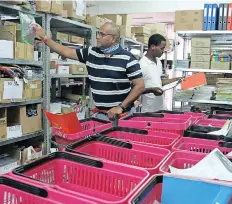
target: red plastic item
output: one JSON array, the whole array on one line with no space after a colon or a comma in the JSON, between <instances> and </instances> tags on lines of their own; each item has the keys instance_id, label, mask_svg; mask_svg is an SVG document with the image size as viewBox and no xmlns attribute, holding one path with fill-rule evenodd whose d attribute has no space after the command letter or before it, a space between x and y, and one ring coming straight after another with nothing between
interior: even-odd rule
<instances>
[{"instance_id":1,"label":"red plastic item","mask_svg":"<svg viewBox=\"0 0 232 204\"><path fill-rule=\"evenodd\" d=\"M53 114L49 112L45 111L44 111L48 119L51 124L51 126L57 129L63 130L61 131L66 134L71 134L79 132L83 130L81 127L80 123L75 112L73 112L65 114L60 115L58 114Z\"/></svg>"},{"instance_id":2,"label":"red plastic item","mask_svg":"<svg viewBox=\"0 0 232 204\"><path fill-rule=\"evenodd\" d=\"M226 120L209 119L208 119L201 119L197 120L194 124L196 125L205 126L210 126L215 127L222 128L226 122Z\"/></svg>"},{"instance_id":3,"label":"red plastic item","mask_svg":"<svg viewBox=\"0 0 232 204\"><path fill-rule=\"evenodd\" d=\"M72 134L64 134L62 130L54 128L52 128L52 134L55 138L56 142L63 145L67 145L75 142L83 138L94 134L95 133L102 131L112 126L110 122L97 119L93 118L91 118L84 120L80 121L80 124L82 128L84 131L79 132Z\"/></svg>"},{"instance_id":4,"label":"red plastic item","mask_svg":"<svg viewBox=\"0 0 232 204\"><path fill-rule=\"evenodd\" d=\"M169 166L171 166L180 169L185 169L190 168L196 164L206 156L207 155L199 153L183 151L178 151L180 152L173 152L165 161L161 166L159 170L160 173L170 173Z\"/></svg>"},{"instance_id":5,"label":"red plastic item","mask_svg":"<svg viewBox=\"0 0 232 204\"><path fill-rule=\"evenodd\" d=\"M145 145L154 146L167 149L170 150L174 143L178 140L180 136L178 134L159 132L148 130L147 129L148 133L147 135L133 133L120 131L119 130L115 130L106 134L104 134L104 130L102 135L106 135L113 138L122 140L126 141L130 141L134 143L137 143Z\"/></svg>"},{"instance_id":6,"label":"red plastic item","mask_svg":"<svg viewBox=\"0 0 232 204\"><path fill-rule=\"evenodd\" d=\"M140 129L144 129L162 132L172 133L177 134L182 136L185 130L190 126L192 122L191 120L179 119L173 119L157 118L153 118L151 121L149 117L149 120L144 120L143 118L139 119L139 117L135 120L119 120L118 125L123 127L127 127Z\"/></svg>"},{"instance_id":7,"label":"red plastic item","mask_svg":"<svg viewBox=\"0 0 232 204\"><path fill-rule=\"evenodd\" d=\"M102 158L110 161L128 165L136 166L148 171L152 175L157 173L160 166L170 153L169 150L156 147L147 146L139 144L134 143L130 144L121 142L121 145L122 146L116 146L112 144L120 143L118 140L113 139L109 145L107 142L107 137L101 137L103 139L99 141L95 139L100 137L94 136L87 139L82 140L73 145L72 151L74 151L77 153L82 153L87 154L91 156ZM128 144L130 147L124 147Z\"/></svg>"},{"instance_id":8,"label":"red plastic item","mask_svg":"<svg viewBox=\"0 0 232 204\"><path fill-rule=\"evenodd\" d=\"M64 194L55 190L45 188L35 184L31 185L21 181L18 179L14 177L6 176L1 176L0 178L1 182L0 187L0 203L3 204L37 204L65 204L69 203L88 204L97 204L96 202L90 201L86 199L81 198L68 195L69 194Z\"/></svg>"},{"instance_id":9,"label":"red plastic item","mask_svg":"<svg viewBox=\"0 0 232 204\"><path fill-rule=\"evenodd\" d=\"M232 152L232 146L231 148L223 147L222 146L227 143L223 141L208 140L204 139L192 138L183 137L174 144L172 148L172 151L187 151L196 152L200 153L207 154L214 150L216 148L217 148L225 155L226 155L231 152Z\"/></svg>"},{"instance_id":10,"label":"red plastic item","mask_svg":"<svg viewBox=\"0 0 232 204\"><path fill-rule=\"evenodd\" d=\"M140 169L105 161L101 161L83 156L78 156L71 154L56 152L40 159L36 161L15 169L14 172L18 174L14 176L28 183L35 184L48 187L48 188L55 189L56 191L97 202L99 204L106 204L127 203L130 197L147 179L150 174L146 171Z\"/></svg>"}]
</instances>

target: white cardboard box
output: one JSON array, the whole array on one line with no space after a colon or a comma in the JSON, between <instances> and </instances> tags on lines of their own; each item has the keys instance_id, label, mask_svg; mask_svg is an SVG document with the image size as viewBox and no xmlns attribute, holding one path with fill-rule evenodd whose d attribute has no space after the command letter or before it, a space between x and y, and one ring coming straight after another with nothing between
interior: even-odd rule
<instances>
[{"instance_id":1,"label":"white cardboard box","mask_svg":"<svg viewBox=\"0 0 232 204\"><path fill-rule=\"evenodd\" d=\"M4 58L13 59L14 57L14 45L13 41L1 40L0 41L0 58Z\"/></svg>"},{"instance_id":2,"label":"white cardboard box","mask_svg":"<svg viewBox=\"0 0 232 204\"><path fill-rule=\"evenodd\" d=\"M13 139L11 138L21 137L22 135L22 126L20 125L13 125L15 126L11 126L7 127L7 139Z\"/></svg>"},{"instance_id":3,"label":"white cardboard box","mask_svg":"<svg viewBox=\"0 0 232 204\"><path fill-rule=\"evenodd\" d=\"M69 66L59 65L58 64L57 73L58 74L69 74Z\"/></svg>"}]
</instances>

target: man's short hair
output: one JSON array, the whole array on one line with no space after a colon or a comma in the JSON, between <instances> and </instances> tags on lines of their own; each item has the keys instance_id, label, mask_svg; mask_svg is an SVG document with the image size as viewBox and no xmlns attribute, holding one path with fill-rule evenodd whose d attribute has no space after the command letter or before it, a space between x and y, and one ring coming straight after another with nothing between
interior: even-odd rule
<instances>
[{"instance_id":1,"label":"man's short hair","mask_svg":"<svg viewBox=\"0 0 232 204\"><path fill-rule=\"evenodd\" d=\"M159 46L163 40L165 43L166 41L165 37L159 34L153 34L149 39L148 43L148 47L149 49L152 45Z\"/></svg>"}]
</instances>

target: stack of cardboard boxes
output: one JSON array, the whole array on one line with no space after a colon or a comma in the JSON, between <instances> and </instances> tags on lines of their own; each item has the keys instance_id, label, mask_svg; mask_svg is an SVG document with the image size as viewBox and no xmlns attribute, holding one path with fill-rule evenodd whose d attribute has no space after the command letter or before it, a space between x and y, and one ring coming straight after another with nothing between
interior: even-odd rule
<instances>
[{"instance_id":1,"label":"stack of cardboard boxes","mask_svg":"<svg viewBox=\"0 0 232 204\"><path fill-rule=\"evenodd\" d=\"M122 37L126 37L131 38L131 33L132 23L132 19L131 15L125 14L121 14L122 18L122 25L120 27L120 36Z\"/></svg>"},{"instance_id":2,"label":"stack of cardboard boxes","mask_svg":"<svg viewBox=\"0 0 232 204\"><path fill-rule=\"evenodd\" d=\"M64 33L58 32L56 34L56 40L63 41L63 42L67 42L79 44L83 45L85 41L85 39L81 37L70 35Z\"/></svg>"},{"instance_id":3,"label":"stack of cardboard boxes","mask_svg":"<svg viewBox=\"0 0 232 204\"><path fill-rule=\"evenodd\" d=\"M104 23L108 22L112 22L112 20L108 19L103 16L89 16L89 14L86 18L86 20L87 24L93 26L97 28L100 28Z\"/></svg>"},{"instance_id":4,"label":"stack of cardboard boxes","mask_svg":"<svg viewBox=\"0 0 232 204\"><path fill-rule=\"evenodd\" d=\"M132 33L136 36L134 37L138 40L137 41L147 44L148 42L148 40L151 34L151 28L146 26L138 26L136 27L132 27Z\"/></svg>"},{"instance_id":5,"label":"stack of cardboard boxes","mask_svg":"<svg viewBox=\"0 0 232 204\"><path fill-rule=\"evenodd\" d=\"M191 41L191 68L200 69L208 69L210 68L211 52L211 38L209 37L205 38L201 38L194 37Z\"/></svg>"}]
</instances>

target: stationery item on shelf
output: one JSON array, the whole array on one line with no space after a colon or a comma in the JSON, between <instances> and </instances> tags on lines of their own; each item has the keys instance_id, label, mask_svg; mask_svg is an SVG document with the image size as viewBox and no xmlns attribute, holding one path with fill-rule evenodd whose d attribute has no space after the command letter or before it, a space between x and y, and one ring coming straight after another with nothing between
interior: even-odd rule
<instances>
[{"instance_id":1,"label":"stationery item on shelf","mask_svg":"<svg viewBox=\"0 0 232 204\"><path fill-rule=\"evenodd\" d=\"M204 4L204 13L203 26L203 30L206 31L207 30L208 22L208 16L209 8L209 4Z\"/></svg>"},{"instance_id":2,"label":"stationery item on shelf","mask_svg":"<svg viewBox=\"0 0 232 204\"><path fill-rule=\"evenodd\" d=\"M211 20L211 26L210 30L217 30L218 26L218 5L216 4L212 4L212 20L211 18L212 22Z\"/></svg>"},{"instance_id":3,"label":"stationery item on shelf","mask_svg":"<svg viewBox=\"0 0 232 204\"><path fill-rule=\"evenodd\" d=\"M228 8L229 6L228 11L227 26L227 30L232 30L232 3L229 3Z\"/></svg>"},{"instance_id":4,"label":"stationery item on shelf","mask_svg":"<svg viewBox=\"0 0 232 204\"><path fill-rule=\"evenodd\" d=\"M199 73L195 74L189 77L185 78L185 79L181 84L181 89L184 90L186 89L193 88L205 85L207 84L206 78L204 73Z\"/></svg>"},{"instance_id":5,"label":"stationery item on shelf","mask_svg":"<svg viewBox=\"0 0 232 204\"><path fill-rule=\"evenodd\" d=\"M213 5L212 4L208 4L208 14L207 21L208 19L207 26L206 30L211 30L212 20L212 15L213 11L212 13L213 7Z\"/></svg>"},{"instance_id":6,"label":"stationery item on shelf","mask_svg":"<svg viewBox=\"0 0 232 204\"><path fill-rule=\"evenodd\" d=\"M219 78L218 80L217 78L216 88L217 86L216 91L216 98L217 100L226 101L232 101L232 79L230 78Z\"/></svg>"},{"instance_id":7,"label":"stationery item on shelf","mask_svg":"<svg viewBox=\"0 0 232 204\"><path fill-rule=\"evenodd\" d=\"M227 26L228 12L228 4L226 3L224 4L223 13L223 30L227 30Z\"/></svg>"},{"instance_id":8,"label":"stationery item on shelf","mask_svg":"<svg viewBox=\"0 0 232 204\"><path fill-rule=\"evenodd\" d=\"M222 4L219 4L219 9L218 24L218 30L223 30L223 23L224 9L224 4L220 3Z\"/></svg>"}]
</instances>

